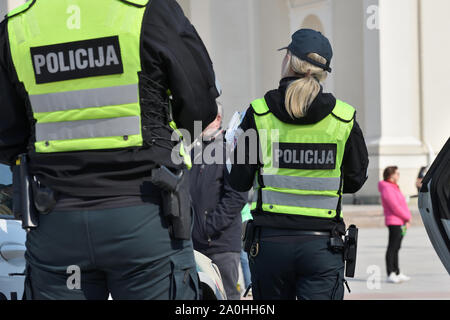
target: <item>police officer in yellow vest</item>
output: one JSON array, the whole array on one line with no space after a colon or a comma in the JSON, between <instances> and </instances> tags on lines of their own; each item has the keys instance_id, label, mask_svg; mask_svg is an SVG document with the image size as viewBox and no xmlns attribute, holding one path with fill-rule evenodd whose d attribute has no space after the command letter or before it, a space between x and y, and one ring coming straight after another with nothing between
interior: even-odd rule
<instances>
[{"instance_id":1,"label":"police officer in yellow vest","mask_svg":"<svg viewBox=\"0 0 450 320\"><path fill-rule=\"evenodd\" d=\"M218 95L212 63L201 40L175 0L32 0L10 12L0 26L0 162L11 165L15 169L27 166L34 196L30 206L38 211L37 222L30 226L27 238L25 295L27 299L107 299L110 294L115 299L197 299L199 295L198 279L190 234L191 211L184 175L190 161L182 151L173 152L178 131L175 124L194 135L194 120L202 121L204 129L217 115L216 99ZM165 210L170 201L178 201L179 210Z\"/></svg>"},{"instance_id":2,"label":"police officer in yellow vest","mask_svg":"<svg viewBox=\"0 0 450 320\"><path fill-rule=\"evenodd\" d=\"M341 237L346 233L341 206L343 193L354 193L362 187L367 178L368 154L362 133L355 119L355 108L342 101L335 99L333 95L324 93L321 84L331 70L332 48L327 38L320 33L309 29L301 29L293 35L282 66L282 79L277 90L269 91L264 98L253 101L240 126L243 132L239 138L231 176L232 186L239 191L248 191L253 185L254 197L252 208L254 221L246 236L251 237L248 249L254 299L344 299L344 263ZM253 132L257 132L257 139L252 138Z\"/></svg>"}]
</instances>

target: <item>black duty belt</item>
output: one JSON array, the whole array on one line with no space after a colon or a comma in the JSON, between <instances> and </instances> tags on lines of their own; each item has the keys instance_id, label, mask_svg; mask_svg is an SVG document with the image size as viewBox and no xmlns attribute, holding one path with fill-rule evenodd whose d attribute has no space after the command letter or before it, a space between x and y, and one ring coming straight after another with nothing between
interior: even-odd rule
<instances>
[{"instance_id":1,"label":"black duty belt","mask_svg":"<svg viewBox=\"0 0 450 320\"><path fill-rule=\"evenodd\" d=\"M312 237L316 236L321 237L330 237L332 233L328 232L314 231L286 229L277 229L273 228L261 227L261 231L260 236L261 239L267 238L286 237Z\"/></svg>"}]
</instances>

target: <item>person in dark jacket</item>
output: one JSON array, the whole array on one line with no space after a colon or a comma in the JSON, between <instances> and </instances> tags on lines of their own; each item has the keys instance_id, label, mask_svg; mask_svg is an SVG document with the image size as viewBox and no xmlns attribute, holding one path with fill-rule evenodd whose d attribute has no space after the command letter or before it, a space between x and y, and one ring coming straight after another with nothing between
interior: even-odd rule
<instances>
[{"instance_id":1,"label":"person in dark jacket","mask_svg":"<svg viewBox=\"0 0 450 320\"><path fill-rule=\"evenodd\" d=\"M115 299L195 299L199 297L198 279L191 240L172 237L169 233L169 223L162 211L161 190L150 182L151 170L164 166L175 172L186 169L182 161L175 163L172 159L172 150L177 143L171 139L173 130L169 124L173 119L178 127L194 134L194 121L201 121L205 128L217 115L216 99L219 95L211 60L201 39L175 0L153 0L78 1L66 2L37 0L28 2L10 14L0 25L0 163L14 167L18 155L26 152L29 162L29 171L42 185L52 189L57 195L57 203L49 214L39 216L39 226L27 234L27 274L25 290L27 299L107 299L109 294ZM50 137L43 147L56 143L65 144L62 152L42 152L37 149L37 125L47 128L45 133ZM71 118L70 125L44 123L35 113L38 108L62 119ZM115 119L124 114L128 116L133 112L134 125L133 134L139 133L139 139L134 139L126 133L111 136L111 132L130 130L128 124ZM104 52L103 43L109 44L108 49L118 67L108 69L94 54ZM79 284L71 287L67 285L73 265L77 267ZM94 137L98 143L84 144L88 150L82 148L80 139L74 138L71 130L87 139ZM117 126L104 125L100 129L89 121L100 122L111 115ZM41 64L34 69L29 49L41 51L34 59ZM72 23L78 16L69 14L75 9L84 13L80 24ZM13 47L26 58L19 59L12 52ZM74 120L80 113L89 119ZM170 110L168 92L173 98ZM95 112L82 112L86 108L92 108ZM88 62L91 70L83 70ZM89 51L91 57L81 57ZM74 63L74 50L78 61Z\"/></svg>"},{"instance_id":2,"label":"person in dark jacket","mask_svg":"<svg viewBox=\"0 0 450 320\"><path fill-rule=\"evenodd\" d=\"M237 288L241 246L241 234L242 224L241 211L247 200L247 193L239 193L230 186L228 172L226 166L226 145L221 127L222 117L221 108L219 104L219 114L215 121L208 127L204 133L202 142L197 142L193 152L193 166L190 172L191 195L195 216L192 236L195 249L210 258L219 268L228 300L240 300L240 294Z\"/></svg>"},{"instance_id":3,"label":"person in dark jacket","mask_svg":"<svg viewBox=\"0 0 450 320\"><path fill-rule=\"evenodd\" d=\"M230 178L231 185L238 191L244 192L255 186L255 195L252 207L255 230L249 256L254 299L324 299L341 300L344 295L344 266L342 246L331 246L331 238L335 244L342 243L345 227L341 206L343 193L356 193L367 180L368 154L362 132L355 118L355 109L347 104L338 100L331 93L324 93L321 84L331 70L332 49L328 39L318 32L308 29L301 29L293 35L282 65L282 77L278 89L270 91L261 99L255 100L247 111L240 127L242 133L238 141ZM257 135L256 143L252 142L255 131Z\"/></svg>"}]
</instances>

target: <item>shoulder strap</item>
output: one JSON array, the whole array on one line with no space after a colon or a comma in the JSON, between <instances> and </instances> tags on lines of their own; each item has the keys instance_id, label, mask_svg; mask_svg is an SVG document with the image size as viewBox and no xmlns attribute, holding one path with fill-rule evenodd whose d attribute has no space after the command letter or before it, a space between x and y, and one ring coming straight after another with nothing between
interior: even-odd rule
<instances>
[{"instance_id":1,"label":"shoulder strap","mask_svg":"<svg viewBox=\"0 0 450 320\"><path fill-rule=\"evenodd\" d=\"M32 7L36 2L36 0L32 0L27 2L11 11L6 15L6 18L10 19L11 18L26 11Z\"/></svg>"},{"instance_id":2,"label":"shoulder strap","mask_svg":"<svg viewBox=\"0 0 450 320\"><path fill-rule=\"evenodd\" d=\"M270 112L270 110L264 98L260 99L258 99L253 101L251 104L255 113L255 114L259 116L264 115Z\"/></svg>"},{"instance_id":3,"label":"shoulder strap","mask_svg":"<svg viewBox=\"0 0 450 320\"><path fill-rule=\"evenodd\" d=\"M128 4L138 7L144 7L148 4L150 0L119 0L121 1Z\"/></svg>"},{"instance_id":4,"label":"shoulder strap","mask_svg":"<svg viewBox=\"0 0 450 320\"><path fill-rule=\"evenodd\" d=\"M356 110L350 105L340 100L336 100L336 105L332 112L333 116L334 116L340 120L347 123L353 121L356 113Z\"/></svg>"}]
</instances>

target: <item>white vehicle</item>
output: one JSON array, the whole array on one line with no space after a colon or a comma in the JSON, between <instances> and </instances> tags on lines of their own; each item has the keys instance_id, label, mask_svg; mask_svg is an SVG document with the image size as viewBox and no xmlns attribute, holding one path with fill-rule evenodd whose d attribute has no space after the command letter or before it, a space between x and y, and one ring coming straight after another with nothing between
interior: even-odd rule
<instances>
[{"instance_id":1,"label":"white vehicle","mask_svg":"<svg viewBox=\"0 0 450 320\"><path fill-rule=\"evenodd\" d=\"M25 278L23 273L25 268L25 248L26 233L21 226L21 221L14 220L10 210L7 206L0 204L0 300L21 300L23 296ZM197 251L194 252L203 300L227 300L220 273L216 265L208 258ZM10 184L9 172L0 164L0 185Z\"/></svg>"},{"instance_id":2,"label":"white vehicle","mask_svg":"<svg viewBox=\"0 0 450 320\"><path fill-rule=\"evenodd\" d=\"M25 241L26 235L21 226L21 222L13 219L11 216L6 216L2 215L0 218L0 300L18 300L22 299L24 288L24 280L25 278L23 274L25 267L25 260L24 256L25 250Z\"/></svg>"},{"instance_id":3,"label":"white vehicle","mask_svg":"<svg viewBox=\"0 0 450 320\"><path fill-rule=\"evenodd\" d=\"M227 299L220 273L218 268L209 258L202 254L197 251L194 251L195 259L197 267L197 271L199 276L200 281L200 285L202 293L202 300L225 300Z\"/></svg>"}]
</instances>

